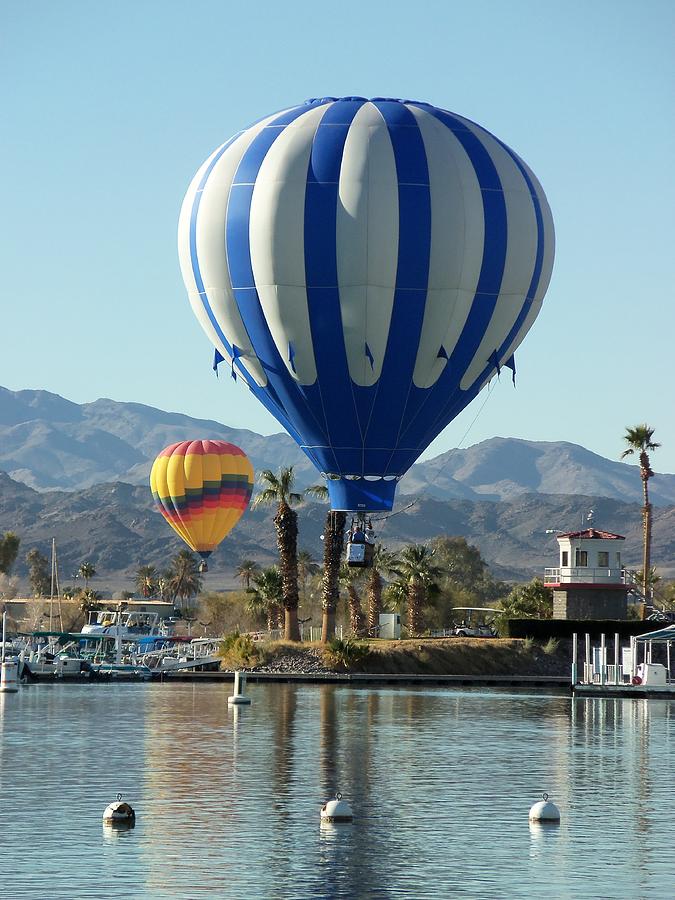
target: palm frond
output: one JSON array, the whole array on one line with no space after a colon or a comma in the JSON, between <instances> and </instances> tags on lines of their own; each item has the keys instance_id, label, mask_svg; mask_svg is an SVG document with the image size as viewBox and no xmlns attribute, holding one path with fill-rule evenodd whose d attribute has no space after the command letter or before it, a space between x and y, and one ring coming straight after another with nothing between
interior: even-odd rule
<instances>
[{"instance_id":1,"label":"palm frond","mask_svg":"<svg viewBox=\"0 0 675 900\"><path fill-rule=\"evenodd\" d=\"M323 501L327 501L329 496L327 486L320 484L316 484L305 489L304 494L308 496L314 497Z\"/></svg>"},{"instance_id":2,"label":"palm frond","mask_svg":"<svg viewBox=\"0 0 675 900\"><path fill-rule=\"evenodd\" d=\"M252 508L256 508L260 506L268 506L273 504L279 502L279 496L278 491L271 487L259 492L254 499L252 504Z\"/></svg>"}]
</instances>

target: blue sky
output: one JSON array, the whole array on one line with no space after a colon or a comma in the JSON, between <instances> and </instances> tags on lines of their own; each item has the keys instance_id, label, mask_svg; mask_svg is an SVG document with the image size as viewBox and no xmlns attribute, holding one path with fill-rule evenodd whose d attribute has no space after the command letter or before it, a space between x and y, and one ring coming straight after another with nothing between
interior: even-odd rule
<instances>
[{"instance_id":1,"label":"blue sky","mask_svg":"<svg viewBox=\"0 0 675 900\"><path fill-rule=\"evenodd\" d=\"M649 421L663 445L653 460L657 470L675 472L675 422L671 372L675 343L675 180L672 173L675 156L675 3L662 2L511 0L507 2L343 2L339 4L146 0L103 2L5 0L0 9L0 76L3 86L1 259L3 278L0 383L12 389L45 388L82 403L102 396L145 403L268 433L280 429L242 385L211 373L212 351L189 307L177 264L176 227L181 200L195 171L212 150L240 128L274 110L323 94L416 97L471 117L510 145L528 162L544 186L557 228L557 259L543 311L518 352L518 388L503 377L467 433L485 397L481 395L431 446L428 455L497 435L578 442L610 458L620 455L624 425Z\"/></svg>"}]
</instances>

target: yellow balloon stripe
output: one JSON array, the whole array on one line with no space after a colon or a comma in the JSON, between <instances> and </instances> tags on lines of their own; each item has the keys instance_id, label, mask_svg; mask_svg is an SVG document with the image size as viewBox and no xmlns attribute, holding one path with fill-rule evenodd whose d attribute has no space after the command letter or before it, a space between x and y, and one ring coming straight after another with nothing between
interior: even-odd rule
<instances>
[{"instance_id":1,"label":"yellow balloon stripe","mask_svg":"<svg viewBox=\"0 0 675 900\"><path fill-rule=\"evenodd\" d=\"M151 472L151 487L160 511L181 538L194 550L196 549L191 542L190 537L181 520L173 503L168 483L168 475L169 457L160 456L156 459Z\"/></svg>"},{"instance_id":2,"label":"yellow balloon stripe","mask_svg":"<svg viewBox=\"0 0 675 900\"><path fill-rule=\"evenodd\" d=\"M254 475L249 459L234 445L219 441L185 441L166 448L156 459L151 472L151 488L158 507L171 526L193 550L204 553L213 550L227 535L240 519L248 504L253 489Z\"/></svg>"}]
</instances>

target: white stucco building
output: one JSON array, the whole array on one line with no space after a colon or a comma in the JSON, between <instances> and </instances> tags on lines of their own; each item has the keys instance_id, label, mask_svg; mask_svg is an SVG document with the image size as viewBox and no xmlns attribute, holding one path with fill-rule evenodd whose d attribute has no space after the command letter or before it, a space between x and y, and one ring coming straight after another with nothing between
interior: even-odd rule
<instances>
[{"instance_id":1,"label":"white stucco building","mask_svg":"<svg viewBox=\"0 0 675 900\"><path fill-rule=\"evenodd\" d=\"M545 569L545 584L553 589L553 617L569 619L625 619L627 615L627 594L635 584L635 573L622 566L621 554L626 537L593 528L576 532L562 533L557 536L559 547L559 566Z\"/></svg>"}]
</instances>

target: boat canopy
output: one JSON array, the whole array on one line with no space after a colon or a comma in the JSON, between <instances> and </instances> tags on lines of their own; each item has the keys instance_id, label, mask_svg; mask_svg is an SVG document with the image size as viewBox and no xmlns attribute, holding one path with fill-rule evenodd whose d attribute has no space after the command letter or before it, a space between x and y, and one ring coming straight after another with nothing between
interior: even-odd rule
<instances>
[{"instance_id":1,"label":"boat canopy","mask_svg":"<svg viewBox=\"0 0 675 900\"><path fill-rule=\"evenodd\" d=\"M92 634L79 632L75 633L55 631L35 631L30 634L34 637L55 637L62 641L95 640L101 640L115 638L115 634Z\"/></svg>"},{"instance_id":2,"label":"boat canopy","mask_svg":"<svg viewBox=\"0 0 675 900\"><path fill-rule=\"evenodd\" d=\"M642 634L635 636L636 642L662 642L675 641L675 624L663 628L652 632Z\"/></svg>"}]
</instances>

